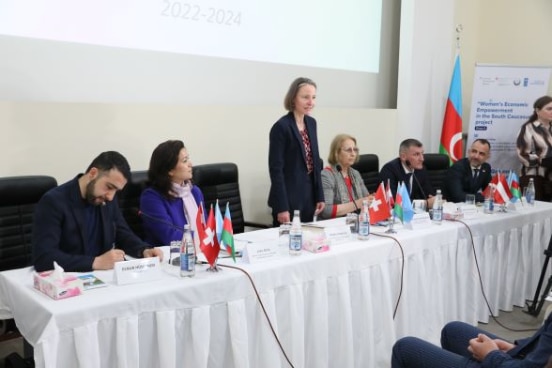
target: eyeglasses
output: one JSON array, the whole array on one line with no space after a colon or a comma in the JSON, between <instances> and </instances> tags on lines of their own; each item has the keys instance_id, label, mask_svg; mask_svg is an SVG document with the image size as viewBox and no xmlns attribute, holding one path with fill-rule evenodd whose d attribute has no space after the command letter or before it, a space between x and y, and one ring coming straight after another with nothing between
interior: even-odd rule
<instances>
[{"instance_id":1,"label":"eyeglasses","mask_svg":"<svg viewBox=\"0 0 552 368\"><path fill-rule=\"evenodd\" d=\"M350 154L354 154L353 153L357 154L359 153L359 149L355 147L356 148L351 147L346 149L342 148L341 149L341 150Z\"/></svg>"}]
</instances>

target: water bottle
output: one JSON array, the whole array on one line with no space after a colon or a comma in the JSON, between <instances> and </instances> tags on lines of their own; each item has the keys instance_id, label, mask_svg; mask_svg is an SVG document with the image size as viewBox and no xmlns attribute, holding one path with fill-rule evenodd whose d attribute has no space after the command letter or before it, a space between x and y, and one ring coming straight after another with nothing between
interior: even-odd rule
<instances>
[{"instance_id":1,"label":"water bottle","mask_svg":"<svg viewBox=\"0 0 552 368\"><path fill-rule=\"evenodd\" d=\"M192 238L190 229L190 225L186 224L184 227L184 234L181 248L180 259L181 259L180 266L180 277L191 277L195 276L195 246Z\"/></svg>"},{"instance_id":2,"label":"water bottle","mask_svg":"<svg viewBox=\"0 0 552 368\"><path fill-rule=\"evenodd\" d=\"M359 221L358 230L358 239L361 240L366 240L369 238L370 230L370 219L368 206L368 202L365 198L362 203L362 210L360 214L359 213L359 218L358 223Z\"/></svg>"},{"instance_id":3,"label":"water bottle","mask_svg":"<svg viewBox=\"0 0 552 368\"><path fill-rule=\"evenodd\" d=\"M180 241L175 240L170 242L169 264L173 266L180 266L180 255L182 242Z\"/></svg>"},{"instance_id":4,"label":"water bottle","mask_svg":"<svg viewBox=\"0 0 552 368\"><path fill-rule=\"evenodd\" d=\"M434 223L439 225L442 223L443 215L443 201L442 194L440 189L436 189L436 195L433 203L432 212L432 219Z\"/></svg>"},{"instance_id":5,"label":"water bottle","mask_svg":"<svg viewBox=\"0 0 552 368\"><path fill-rule=\"evenodd\" d=\"M295 209L292 222L291 227L289 231L289 255L300 255L302 247L302 232L300 216L300 211Z\"/></svg>"},{"instance_id":6,"label":"water bottle","mask_svg":"<svg viewBox=\"0 0 552 368\"><path fill-rule=\"evenodd\" d=\"M534 179L530 177L528 185L526 189L526 193L525 195L526 201L529 206L534 206L535 202L535 190Z\"/></svg>"},{"instance_id":7,"label":"water bottle","mask_svg":"<svg viewBox=\"0 0 552 368\"><path fill-rule=\"evenodd\" d=\"M483 206L484 208L484 213L488 214L492 214L494 211L494 190L495 190L491 183L489 188L488 195L485 197Z\"/></svg>"}]
</instances>

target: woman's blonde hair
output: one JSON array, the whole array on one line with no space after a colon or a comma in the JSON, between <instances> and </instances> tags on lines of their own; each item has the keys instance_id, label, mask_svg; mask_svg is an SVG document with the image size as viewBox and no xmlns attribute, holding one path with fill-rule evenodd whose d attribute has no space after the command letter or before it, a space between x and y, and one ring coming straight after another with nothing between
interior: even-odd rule
<instances>
[{"instance_id":1,"label":"woman's blonde hair","mask_svg":"<svg viewBox=\"0 0 552 368\"><path fill-rule=\"evenodd\" d=\"M339 163L338 158L339 153L341 149L343 142L347 140L351 140L357 145L356 138L350 135L346 134L339 134L334 137L331 143L329 152L328 161L330 165L335 165ZM357 154L355 160L356 164L359 160L359 154Z\"/></svg>"}]
</instances>

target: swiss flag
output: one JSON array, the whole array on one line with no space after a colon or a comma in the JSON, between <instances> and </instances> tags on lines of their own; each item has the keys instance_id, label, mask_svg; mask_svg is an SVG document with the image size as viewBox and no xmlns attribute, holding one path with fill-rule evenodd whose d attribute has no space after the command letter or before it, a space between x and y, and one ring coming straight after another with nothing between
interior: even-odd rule
<instances>
[{"instance_id":1,"label":"swiss flag","mask_svg":"<svg viewBox=\"0 0 552 368\"><path fill-rule=\"evenodd\" d=\"M377 190L374 198L369 207L370 221L371 224L375 224L381 221L387 220L391 216L390 212L389 205L386 199L386 191L382 182L379 186Z\"/></svg>"},{"instance_id":2,"label":"swiss flag","mask_svg":"<svg viewBox=\"0 0 552 368\"><path fill-rule=\"evenodd\" d=\"M199 206L198 212L196 220L198 236L200 241L200 248L207 260L211 267L214 267L220 251L220 246L216 237L216 228L213 207L211 206L206 224L204 225L202 220L203 218L203 212L202 207L204 206Z\"/></svg>"},{"instance_id":3,"label":"swiss flag","mask_svg":"<svg viewBox=\"0 0 552 368\"><path fill-rule=\"evenodd\" d=\"M482 193L482 194L484 198L488 198L491 194L491 191L495 189L493 188L496 188L496 184L498 183L498 177L495 173L495 175L493 175L489 184Z\"/></svg>"}]
</instances>

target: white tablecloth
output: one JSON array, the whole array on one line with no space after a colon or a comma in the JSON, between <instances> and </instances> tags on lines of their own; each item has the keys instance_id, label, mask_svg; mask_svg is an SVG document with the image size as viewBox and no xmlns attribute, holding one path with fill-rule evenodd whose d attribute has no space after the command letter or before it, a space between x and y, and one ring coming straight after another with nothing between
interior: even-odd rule
<instances>
[{"instance_id":1,"label":"white tablecloth","mask_svg":"<svg viewBox=\"0 0 552 368\"><path fill-rule=\"evenodd\" d=\"M257 264L237 264L251 274L285 351L295 367L388 367L393 343L399 336L414 335L437 343L441 328L447 321L460 320L475 324L479 321L487 322L489 313L482 294L469 230L462 224L454 221L418 230L401 229L394 235L404 250L404 277L397 315L393 320L393 310L400 292L403 259L399 245L393 240L372 235L368 241L355 241L333 246L329 252L317 254L305 253L297 257L288 256ZM33 289L31 268L0 272L0 318L14 317L22 334L34 346L36 367L222 367L257 368L288 367L263 315L248 279L240 271L225 269L218 273L211 273L200 267L194 278L183 278L166 272L160 281L122 286L113 285L111 271L95 273L109 283L108 287L86 291L84 295L56 302ZM486 294L493 313L524 305L525 300L533 298L551 231L552 204L538 202L536 207L508 213L498 213L464 221L469 225ZM270 229L239 235L243 239L254 241L277 241L277 230ZM373 234L386 230L372 227Z\"/></svg>"}]
</instances>

